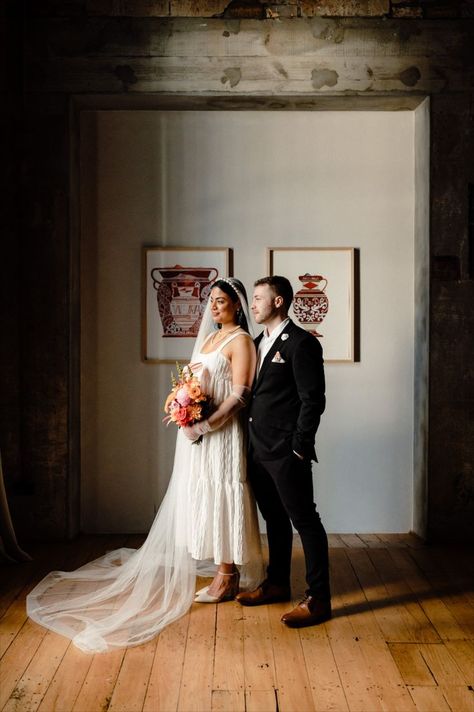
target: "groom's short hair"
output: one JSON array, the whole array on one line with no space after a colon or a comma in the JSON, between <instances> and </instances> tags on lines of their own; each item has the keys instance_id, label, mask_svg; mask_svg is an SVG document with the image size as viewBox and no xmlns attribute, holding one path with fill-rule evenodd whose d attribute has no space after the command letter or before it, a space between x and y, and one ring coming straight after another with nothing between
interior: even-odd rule
<instances>
[{"instance_id":1,"label":"groom's short hair","mask_svg":"<svg viewBox=\"0 0 474 712\"><path fill-rule=\"evenodd\" d=\"M254 286L265 285L269 285L277 296L281 296L283 299L284 306L287 312L293 299L293 289L290 282L286 277L278 275L273 275L271 276L264 277L255 281Z\"/></svg>"}]
</instances>

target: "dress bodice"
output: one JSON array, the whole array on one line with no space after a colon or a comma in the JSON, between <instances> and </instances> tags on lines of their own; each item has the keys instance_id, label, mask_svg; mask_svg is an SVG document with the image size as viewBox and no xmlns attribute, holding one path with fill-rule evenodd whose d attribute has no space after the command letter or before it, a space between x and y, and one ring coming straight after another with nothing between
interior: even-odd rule
<instances>
[{"instance_id":1,"label":"dress bodice","mask_svg":"<svg viewBox=\"0 0 474 712\"><path fill-rule=\"evenodd\" d=\"M225 382L224 391L232 387L232 370L231 363L228 357L223 353L223 349L235 338L243 333L242 331L232 333L226 338L212 351L205 353L201 351L197 354L195 363L191 364L193 366L192 370L200 380L202 389L214 398L225 397L227 393L222 393L223 382Z\"/></svg>"}]
</instances>

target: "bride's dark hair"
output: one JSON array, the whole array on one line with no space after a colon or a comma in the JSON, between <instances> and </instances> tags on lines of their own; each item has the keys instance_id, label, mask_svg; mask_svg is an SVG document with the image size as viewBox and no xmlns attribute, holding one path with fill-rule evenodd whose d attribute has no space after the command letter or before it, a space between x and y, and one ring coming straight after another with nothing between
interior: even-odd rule
<instances>
[{"instance_id":1,"label":"bride's dark hair","mask_svg":"<svg viewBox=\"0 0 474 712\"><path fill-rule=\"evenodd\" d=\"M247 294L244 286L242 282L236 278L224 278L216 280L212 285L212 289L216 287L220 289L230 297L234 303L238 302L240 299L239 292L248 304ZM246 316L243 309L239 308L236 315L237 319L237 324L248 333L250 332ZM219 324L217 328L221 328L221 324Z\"/></svg>"}]
</instances>

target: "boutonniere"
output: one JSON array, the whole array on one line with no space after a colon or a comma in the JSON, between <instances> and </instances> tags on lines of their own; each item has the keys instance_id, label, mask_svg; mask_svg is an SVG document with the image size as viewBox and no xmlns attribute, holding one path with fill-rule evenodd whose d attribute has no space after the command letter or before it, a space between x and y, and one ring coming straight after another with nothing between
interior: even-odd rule
<instances>
[{"instance_id":1,"label":"boutonniere","mask_svg":"<svg viewBox=\"0 0 474 712\"><path fill-rule=\"evenodd\" d=\"M289 334L285 332L286 333L282 333L281 338L282 341L284 341L288 339L289 338Z\"/></svg>"}]
</instances>

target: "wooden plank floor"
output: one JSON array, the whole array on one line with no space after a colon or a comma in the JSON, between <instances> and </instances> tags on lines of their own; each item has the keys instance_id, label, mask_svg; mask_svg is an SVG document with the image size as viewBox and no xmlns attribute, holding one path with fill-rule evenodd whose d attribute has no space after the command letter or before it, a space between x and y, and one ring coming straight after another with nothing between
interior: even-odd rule
<instances>
[{"instance_id":1,"label":"wooden plank floor","mask_svg":"<svg viewBox=\"0 0 474 712\"><path fill-rule=\"evenodd\" d=\"M74 568L108 550L124 545L139 546L141 538L121 536L83 537L76 542L29 547L35 560L22 564L1 566L0 596L0 711L5 712L277 712L405 712L474 712L474 558L467 548L425 546L411 535L329 535L334 618L326 624L299 630L288 630L279 620L288 603L246 609L234 602L217 605L194 604L189 613L144 646L92 656L78 651L67 639L43 629L25 617L25 595L49 569ZM295 604L304 589L304 569L301 547L295 538L293 581Z\"/></svg>"}]
</instances>

